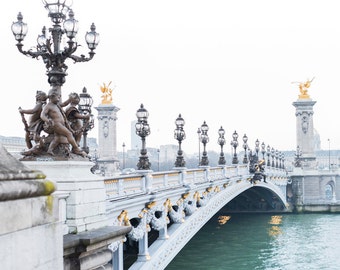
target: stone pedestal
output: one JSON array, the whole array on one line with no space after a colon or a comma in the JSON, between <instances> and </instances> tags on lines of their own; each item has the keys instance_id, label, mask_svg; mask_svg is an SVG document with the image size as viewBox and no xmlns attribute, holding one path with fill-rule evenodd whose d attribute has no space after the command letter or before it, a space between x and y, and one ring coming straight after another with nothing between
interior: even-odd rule
<instances>
[{"instance_id":1,"label":"stone pedestal","mask_svg":"<svg viewBox=\"0 0 340 270\"><path fill-rule=\"evenodd\" d=\"M38 169L44 172L49 179L57 183L57 190L61 192L67 192L70 194L66 199L66 223L70 233L77 233L107 226L106 209L106 193L104 181L101 176L92 174L90 170L94 163L87 161L28 161L30 162L23 162L32 169Z\"/></svg>"},{"instance_id":2,"label":"stone pedestal","mask_svg":"<svg viewBox=\"0 0 340 270\"><path fill-rule=\"evenodd\" d=\"M293 105L296 109L296 130L297 146L299 146L302 154L301 160L305 162L307 166L312 167L315 165L316 156L315 153L314 129L313 120L313 107L316 102L309 98L300 98L295 102L293 102Z\"/></svg>"},{"instance_id":3,"label":"stone pedestal","mask_svg":"<svg viewBox=\"0 0 340 270\"><path fill-rule=\"evenodd\" d=\"M98 159L97 161L101 174L107 176L113 176L119 172L119 162L117 158L117 131L116 127L117 113L119 110L119 108L111 104L100 104L99 106L94 108L98 111L98 143L99 147L98 152Z\"/></svg>"},{"instance_id":4,"label":"stone pedestal","mask_svg":"<svg viewBox=\"0 0 340 270\"><path fill-rule=\"evenodd\" d=\"M0 145L0 211L1 215L0 226L0 265L2 270L25 269L34 269L38 270L53 269L63 269L63 243L61 222L59 221L58 198L51 194L55 191L55 184L51 181L45 179L45 175L40 170L34 171L25 166L14 158Z\"/></svg>"}]
</instances>

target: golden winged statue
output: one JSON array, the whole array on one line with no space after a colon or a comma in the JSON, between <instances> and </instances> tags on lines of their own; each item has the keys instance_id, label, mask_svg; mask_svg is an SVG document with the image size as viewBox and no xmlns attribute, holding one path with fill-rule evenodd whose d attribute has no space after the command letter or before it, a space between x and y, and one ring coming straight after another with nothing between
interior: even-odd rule
<instances>
[{"instance_id":1,"label":"golden winged statue","mask_svg":"<svg viewBox=\"0 0 340 270\"><path fill-rule=\"evenodd\" d=\"M299 88L300 92L299 99L309 99L310 97L308 93L308 89L311 85L311 84L315 77L313 77L310 81L308 78L306 82L291 82L293 83L297 83L299 84Z\"/></svg>"},{"instance_id":2,"label":"golden winged statue","mask_svg":"<svg viewBox=\"0 0 340 270\"><path fill-rule=\"evenodd\" d=\"M107 86L104 82L102 87L101 85L100 88L100 89L103 94L101 97L102 99L102 103L100 104L112 104L112 94L113 90L110 88L110 84L112 83L111 80Z\"/></svg>"}]
</instances>

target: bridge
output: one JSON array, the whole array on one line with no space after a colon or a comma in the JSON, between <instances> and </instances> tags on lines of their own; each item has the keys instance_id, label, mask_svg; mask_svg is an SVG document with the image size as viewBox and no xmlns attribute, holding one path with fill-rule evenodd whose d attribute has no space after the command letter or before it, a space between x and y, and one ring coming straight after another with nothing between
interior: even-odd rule
<instances>
[{"instance_id":1,"label":"bridge","mask_svg":"<svg viewBox=\"0 0 340 270\"><path fill-rule=\"evenodd\" d=\"M288 211L286 191L289 178L285 170L281 168L271 167L266 168L266 181L250 181L253 175L249 173L248 165L241 165L213 167L203 166L196 169L175 168L171 171L164 172L140 171L132 175L124 175L104 180L106 191L106 213L110 223L119 226L131 226L132 230L127 235L124 249L125 257L130 257L130 269L164 269L184 246L202 227L211 218L218 212L247 211L269 212ZM123 269L123 246L121 243L116 252L120 255L116 261L117 269Z\"/></svg>"}]
</instances>

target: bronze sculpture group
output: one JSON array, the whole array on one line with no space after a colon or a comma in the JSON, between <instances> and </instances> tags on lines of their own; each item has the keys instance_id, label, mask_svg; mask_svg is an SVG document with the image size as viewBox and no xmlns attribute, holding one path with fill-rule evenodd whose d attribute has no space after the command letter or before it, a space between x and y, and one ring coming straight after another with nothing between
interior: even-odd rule
<instances>
[{"instance_id":1,"label":"bronze sculpture group","mask_svg":"<svg viewBox=\"0 0 340 270\"><path fill-rule=\"evenodd\" d=\"M266 178L265 170L264 165L265 167L265 163L264 159L259 160L257 154L252 154L250 151L249 156L249 172L254 175L249 179L251 183L257 184L256 183L256 181L260 181L263 179L264 182L267 183Z\"/></svg>"},{"instance_id":2,"label":"bronze sculpture group","mask_svg":"<svg viewBox=\"0 0 340 270\"><path fill-rule=\"evenodd\" d=\"M36 98L36 104L34 108L25 110L19 107L19 111L22 117L26 133L26 143L28 150L21 152L25 157L40 156L48 155L53 157L68 158L71 154L86 157L87 153L82 150L79 145L83 133L90 120L90 114L80 112L78 108L80 98L77 93L71 93L66 101L62 102L60 93L56 89L51 89L47 95L42 91L37 91ZM25 118L25 114L31 114L28 124ZM70 144L72 147L71 152L69 148Z\"/></svg>"}]
</instances>

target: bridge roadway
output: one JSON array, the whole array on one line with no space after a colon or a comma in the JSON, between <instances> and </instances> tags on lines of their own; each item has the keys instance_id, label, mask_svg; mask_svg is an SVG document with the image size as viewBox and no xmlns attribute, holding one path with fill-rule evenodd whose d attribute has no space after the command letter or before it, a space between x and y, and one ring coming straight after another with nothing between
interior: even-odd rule
<instances>
[{"instance_id":1,"label":"bridge roadway","mask_svg":"<svg viewBox=\"0 0 340 270\"><path fill-rule=\"evenodd\" d=\"M265 172L267 176L266 183L260 180L253 184L249 180L252 176L248 171L247 165L236 165L234 166L208 167L201 167L197 169L174 168L174 170L165 172L139 171L132 175L123 175L105 180L105 184L107 196L107 215L111 224L120 226L131 225L133 229L128 234L125 242L124 255L130 250L136 250L133 260L129 269L141 269L154 270L164 269L185 245L202 227L212 217L234 199L234 207L225 210L272 211L287 211L286 190L288 176L285 170L268 166ZM123 246L121 243L120 248L121 258L123 253ZM123 269L123 262L119 262L119 268Z\"/></svg>"}]
</instances>

